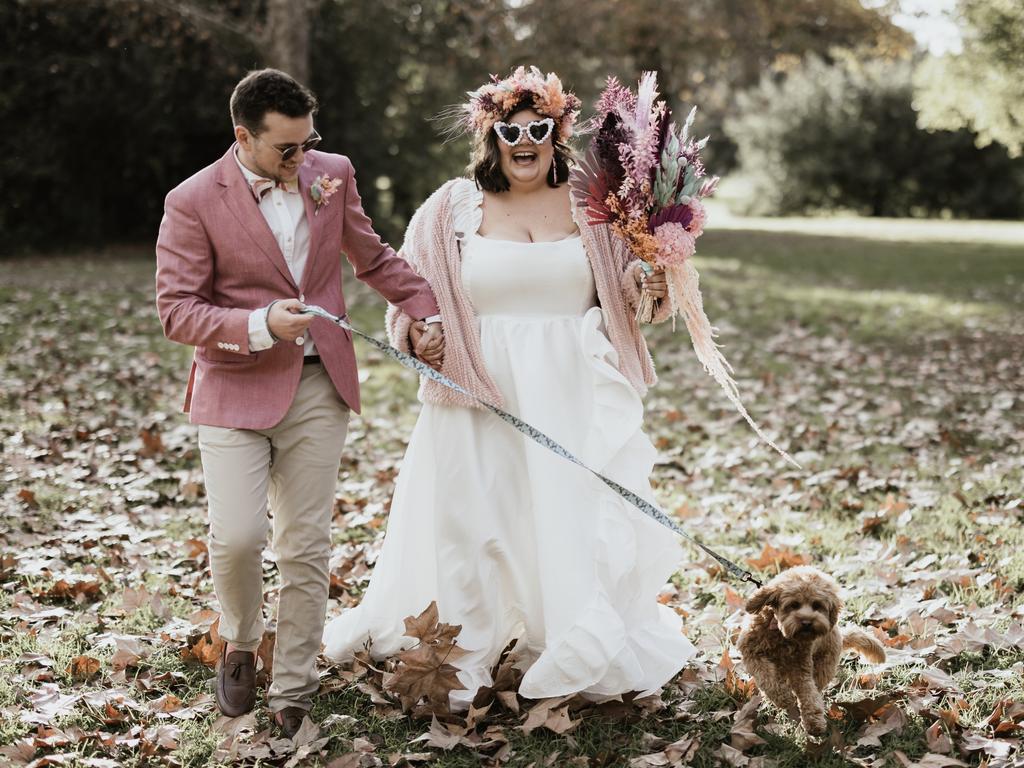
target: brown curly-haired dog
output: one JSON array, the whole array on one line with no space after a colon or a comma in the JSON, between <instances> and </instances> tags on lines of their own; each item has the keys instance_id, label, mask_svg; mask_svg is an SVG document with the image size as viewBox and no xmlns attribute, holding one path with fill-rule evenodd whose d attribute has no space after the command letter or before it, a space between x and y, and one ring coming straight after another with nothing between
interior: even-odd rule
<instances>
[{"instance_id":1,"label":"brown curly-haired dog","mask_svg":"<svg viewBox=\"0 0 1024 768\"><path fill-rule=\"evenodd\" d=\"M853 648L875 663L885 661L885 649L878 640L857 628L839 629L837 622L842 605L837 584L831 577L812 567L800 566L782 572L752 595L745 607L750 616L737 642L746 668L766 696L795 720L799 719L808 733L821 735L826 729L824 702L822 693L834 676L843 650Z\"/></svg>"}]
</instances>

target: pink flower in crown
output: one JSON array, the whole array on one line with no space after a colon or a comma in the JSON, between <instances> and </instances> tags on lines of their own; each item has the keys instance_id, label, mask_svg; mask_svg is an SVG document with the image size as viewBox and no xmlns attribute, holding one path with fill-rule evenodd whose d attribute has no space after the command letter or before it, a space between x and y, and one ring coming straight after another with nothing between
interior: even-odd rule
<instances>
[{"instance_id":1,"label":"pink flower in crown","mask_svg":"<svg viewBox=\"0 0 1024 768\"><path fill-rule=\"evenodd\" d=\"M537 111L544 116L557 120L560 137L565 139L572 135L574 124L581 107L581 102L574 94L564 92L562 83L554 73L543 74L538 68L519 66L508 78L502 79L492 74L492 81L469 93L470 101L460 109L462 125L479 134L490 131L495 122L505 118L514 107L525 98L531 98Z\"/></svg>"},{"instance_id":2,"label":"pink flower in crown","mask_svg":"<svg viewBox=\"0 0 1024 768\"><path fill-rule=\"evenodd\" d=\"M327 205L331 196L342 186L342 180L337 178L331 179L328 175L324 174L317 177L310 186L310 194L316 206L314 215L317 215L322 207Z\"/></svg>"},{"instance_id":3,"label":"pink flower in crown","mask_svg":"<svg viewBox=\"0 0 1024 768\"><path fill-rule=\"evenodd\" d=\"M658 245L657 263L663 266L670 266L681 265L695 253L695 236L686 230L682 224L671 222L659 225L653 233Z\"/></svg>"}]
</instances>

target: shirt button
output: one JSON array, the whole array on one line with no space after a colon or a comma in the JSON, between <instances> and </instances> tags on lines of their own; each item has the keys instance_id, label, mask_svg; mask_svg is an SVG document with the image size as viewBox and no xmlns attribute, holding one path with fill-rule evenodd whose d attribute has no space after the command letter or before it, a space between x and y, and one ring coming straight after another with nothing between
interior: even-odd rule
<instances>
[{"instance_id":1,"label":"shirt button","mask_svg":"<svg viewBox=\"0 0 1024 768\"><path fill-rule=\"evenodd\" d=\"M305 298L304 294L300 294L299 299L299 301L304 303L305 302Z\"/></svg>"},{"instance_id":2,"label":"shirt button","mask_svg":"<svg viewBox=\"0 0 1024 768\"><path fill-rule=\"evenodd\" d=\"M304 345L304 337L300 336L295 339L296 346L300 346Z\"/></svg>"}]
</instances>

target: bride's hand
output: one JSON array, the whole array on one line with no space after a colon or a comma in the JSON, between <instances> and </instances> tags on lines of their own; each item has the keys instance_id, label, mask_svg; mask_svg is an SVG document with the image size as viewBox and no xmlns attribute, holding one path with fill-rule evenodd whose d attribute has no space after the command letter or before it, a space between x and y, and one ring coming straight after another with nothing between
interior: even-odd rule
<instances>
[{"instance_id":1,"label":"bride's hand","mask_svg":"<svg viewBox=\"0 0 1024 768\"><path fill-rule=\"evenodd\" d=\"M416 357L436 370L440 370L444 354L444 337L441 323L435 323L428 325L422 321L416 321L410 326L409 333L410 347Z\"/></svg>"},{"instance_id":2,"label":"bride's hand","mask_svg":"<svg viewBox=\"0 0 1024 768\"><path fill-rule=\"evenodd\" d=\"M666 297L668 293L666 276L662 267L654 267L654 273L647 275L642 266L638 264L634 270L634 278L639 289L648 293L652 298L660 300Z\"/></svg>"}]
</instances>

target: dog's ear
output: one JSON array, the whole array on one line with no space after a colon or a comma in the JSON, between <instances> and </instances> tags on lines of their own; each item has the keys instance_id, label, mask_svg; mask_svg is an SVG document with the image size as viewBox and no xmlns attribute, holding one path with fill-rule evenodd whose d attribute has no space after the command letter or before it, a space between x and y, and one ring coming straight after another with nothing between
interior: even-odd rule
<instances>
[{"instance_id":1,"label":"dog's ear","mask_svg":"<svg viewBox=\"0 0 1024 768\"><path fill-rule=\"evenodd\" d=\"M765 586L760 588L750 597L745 606L745 610L749 613L754 614L758 613L761 609L767 606L776 609L778 602L778 588Z\"/></svg>"},{"instance_id":2,"label":"dog's ear","mask_svg":"<svg viewBox=\"0 0 1024 768\"><path fill-rule=\"evenodd\" d=\"M838 597L832 596L828 601L828 612L830 625L834 627L838 621L839 614L842 608L842 602Z\"/></svg>"}]
</instances>

